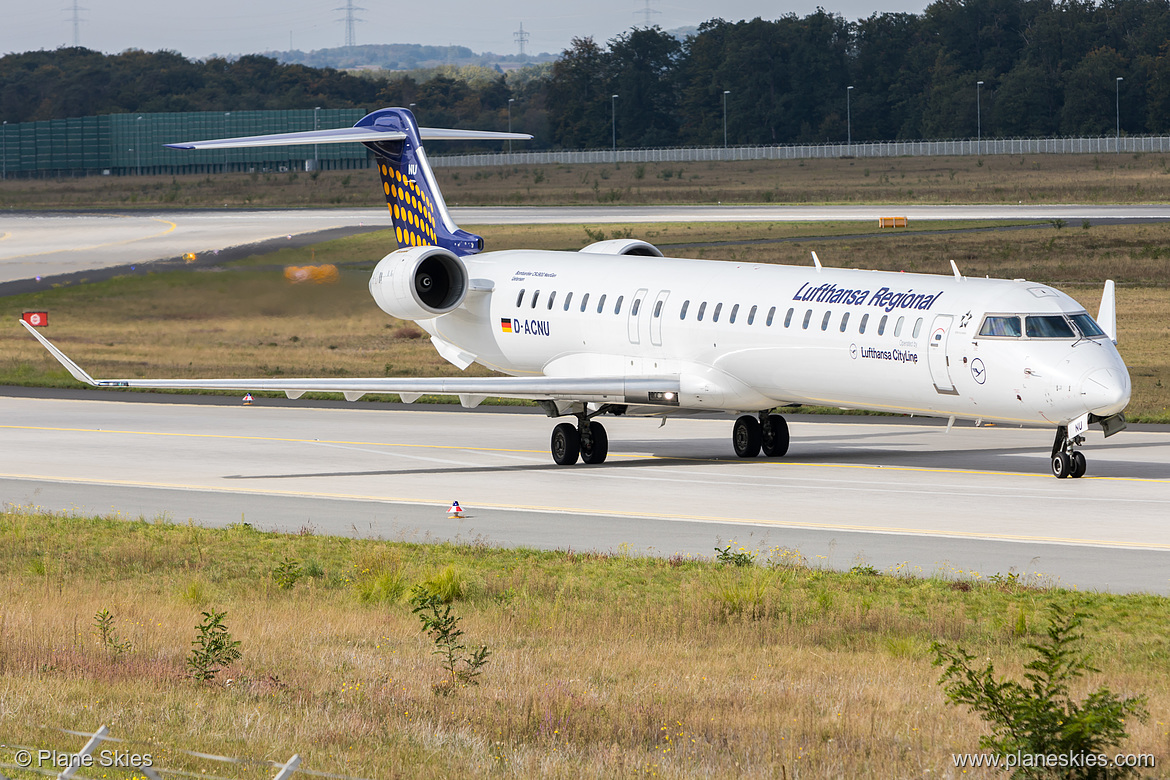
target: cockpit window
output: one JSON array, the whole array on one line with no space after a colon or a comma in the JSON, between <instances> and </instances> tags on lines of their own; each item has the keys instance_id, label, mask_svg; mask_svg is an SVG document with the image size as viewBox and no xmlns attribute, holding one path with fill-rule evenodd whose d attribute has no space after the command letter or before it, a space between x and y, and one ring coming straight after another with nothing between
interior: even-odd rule
<instances>
[{"instance_id":1,"label":"cockpit window","mask_svg":"<svg viewBox=\"0 0 1170 780\"><path fill-rule=\"evenodd\" d=\"M1076 338L1076 334L1071 326L1063 316L1055 315L1046 316L1026 316L1026 335L1030 338Z\"/></svg>"},{"instance_id":2,"label":"cockpit window","mask_svg":"<svg viewBox=\"0 0 1170 780\"><path fill-rule=\"evenodd\" d=\"M1099 338L1107 336L1104 332L1091 316L1086 313L1076 314L1070 316L1076 326L1084 337L1089 338Z\"/></svg>"},{"instance_id":3,"label":"cockpit window","mask_svg":"<svg viewBox=\"0 0 1170 780\"><path fill-rule=\"evenodd\" d=\"M1000 316L992 315L986 317L979 332L979 336L1002 337L1020 337L1022 334L1019 316Z\"/></svg>"}]
</instances>

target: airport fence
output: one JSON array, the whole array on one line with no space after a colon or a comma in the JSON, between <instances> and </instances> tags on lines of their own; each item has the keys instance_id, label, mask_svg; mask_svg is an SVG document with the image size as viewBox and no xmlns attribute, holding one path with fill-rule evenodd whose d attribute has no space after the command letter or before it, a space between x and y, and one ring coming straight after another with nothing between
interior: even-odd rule
<instances>
[{"instance_id":1,"label":"airport fence","mask_svg":"<svg viewBox=\"0 0 1170 780\"><path fill-rule=\"evenodd\" d=\"M108 727L104 724L94 733L42 727L47 731L87 738L80 750L60 749L44 745L28 746L12 744L0 745L0 777L44 776L62 780L121 776L142 777L146 780L161 780L165 777L196 778L203 780L233 780L201 768L198 773L191 771L194 767L181 770L161 767L161 758L179 753L203 762L215 762L222 767L235 766L235 777L256 780L271 776L272 780L290 780L295 773L330 780L363 780L359 778L307 769L303 766L301 755L295 754L285 762L251 758L233 758L178 748L146 745L112 736Z\"/></svg>"},{"instance_id":2,"label":"airport fence","mask_svg":"<svg viewBox=\"0 0 1170 780\"><path fill-rule=\"evenodd\" d=\"M480 167L498 165L509 165L735 161L742 160L790 160L828 158L868 158L914 156L974 156L1038 154L1084 154L1170 152L1170 136L1104 136L1098 137L920 140L759 146L689 147L563 151L502 152L474 154L431 156L430 161L437 167Z\"/></svg>"},{"instance_id":3,"label":"airport fence","mask_svg":"<svg viewBox=\"0 0 1170 780\"><path fill-rule=\"evenodd\" d=\"M356 144L336 144L187 151L169 149L163 145L180 141L280 133L351 126L366 113L361 109L308 109L304 110L120 114L0 125L0 176L52 178L93 175L169 175L233 171L254 172L287 172L371 167L372 158L365 148ZM1010 138L885 141L755 146L641 148L541 151L504 151L467 154L435 154L429 158L435 167L474 167L512 165L710 162L744 160L789 160L850 157L949 156L1170 152L1170 136L1110 136L1094 137Z\"/></svg>"}]
</instances>

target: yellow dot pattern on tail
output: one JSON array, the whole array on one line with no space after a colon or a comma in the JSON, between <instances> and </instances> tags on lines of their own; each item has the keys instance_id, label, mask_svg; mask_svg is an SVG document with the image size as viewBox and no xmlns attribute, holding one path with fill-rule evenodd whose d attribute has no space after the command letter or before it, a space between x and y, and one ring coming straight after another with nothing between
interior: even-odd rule
<instances>
[{"instance_id":1,"label":"yellow dot pattern on tail","mask_svg":"<svg viewBox=\"0 0 1170 780\"><path fill-rule=\"evenodd\" d=\"M404 175L399 171L383 163L379 167L390 212L394 222L396 238L400 247L436 245L437 241L435 229L435 208L430 198L417 182Z\"/></svg>"}]
</instances>

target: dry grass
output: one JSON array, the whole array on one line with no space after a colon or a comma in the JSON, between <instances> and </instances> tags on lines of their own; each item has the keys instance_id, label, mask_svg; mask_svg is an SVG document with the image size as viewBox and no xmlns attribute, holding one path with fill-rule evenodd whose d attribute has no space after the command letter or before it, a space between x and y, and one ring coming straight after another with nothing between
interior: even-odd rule
<instances>
[{"instance_id":1,"label":"dry grass","mask_svg":"<svg viewBox=\"0 0 1170 780\"><path fill-rule=\"evenodd\" d=\"M954 776L950 754L975 750L981 724L945 703L927 652L933 638L961 643L980 657L994 656L1001 671L1019 674L1025 642L1038 636L1047 604L1079 600L1094 612L1088 647L1108 668L1078 686L1078 695L1103 683L1122 693L1149 693L1153 719L1132 726L1128 749L1170 757L1164 714L1169 706L1167 601L1161 598L1068 593L945 571L925 580L900 570L880 576L829 573L800 566L791 551L773 551L754 569L719 567L706 562L448 546L425 546L128 521L55 517L29 511L0 512L0 718L8 743L65 747L76 741L37 724L85 731L104 723L166 767L258 778L272 771L211 765L169 750L180 747L225 755L280 759L300 752L307 768L364 777L541 776L793 777ZM419 583L450 564L465 574L469 593L455 604L469 643L486 643L493 652L480 685L436 696L439 667L406 604L360 598L360 580L386 569ZM183 664L201 609L227 610L226 623L242 644L243 658L219 683L202 685L183 678ZM96 642L89 624L100 609L109 609L133 651L116 660ZM314 565L316 573L283 592L268 575L286 555ZM746 583L759 605L754 614L729 614L723 594ZM1013 635L1021 611L1029 628L1024 638Z\"/></svg>"},{"instance_id":2,"label":"dry grass","mask_svg":"<svg viewBox=\"0 0 1170 780\"><path fill-rule=\"evenodd\" d=\"M766 203L1137 203L1164 201L1168 176L1167 156L1160 154L959 157L841 158L817 160L571 165L530 165L435 169L438 182L450 205L547 204ZM96 177L47 180L10 180L0 184L0 208L272 207L384 205L373 170L325 171L316 177L302 172L141 177Z\"/></svg>"}]
</instances>

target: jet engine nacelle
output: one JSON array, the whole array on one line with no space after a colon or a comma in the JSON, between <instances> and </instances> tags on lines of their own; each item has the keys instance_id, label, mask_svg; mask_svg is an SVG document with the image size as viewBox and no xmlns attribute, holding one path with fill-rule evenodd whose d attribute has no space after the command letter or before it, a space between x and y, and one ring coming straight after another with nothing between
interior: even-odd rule
<instances>
[{"instance_id":1,"label":"jet engine nacelle","mask_svg":"<svg viewBox=\"0 0 1170 780\"><path fill-rule=\"evenodd\" d=\"M663 253L656 247L648 242L636 239L613 239L596 242L583 248L578 252L585 253L615 255L626 255L656 257L663 257Z\"/></svg>"},{"instance_id":2,"label":"jet engine nacelle","mask_svg":"<svg viewBox=\"0 0 1170 780\"><path fill-rule=\"evenodd\" d=\"M379 307L388 314L401 319L414 320L430 319L450 312L462 304L467 294L469 285L466 266L456 255L443 248L431 246L402 248L385 256L376 266L369 283L370 293Z\"/></svg>"}]
</instances>

